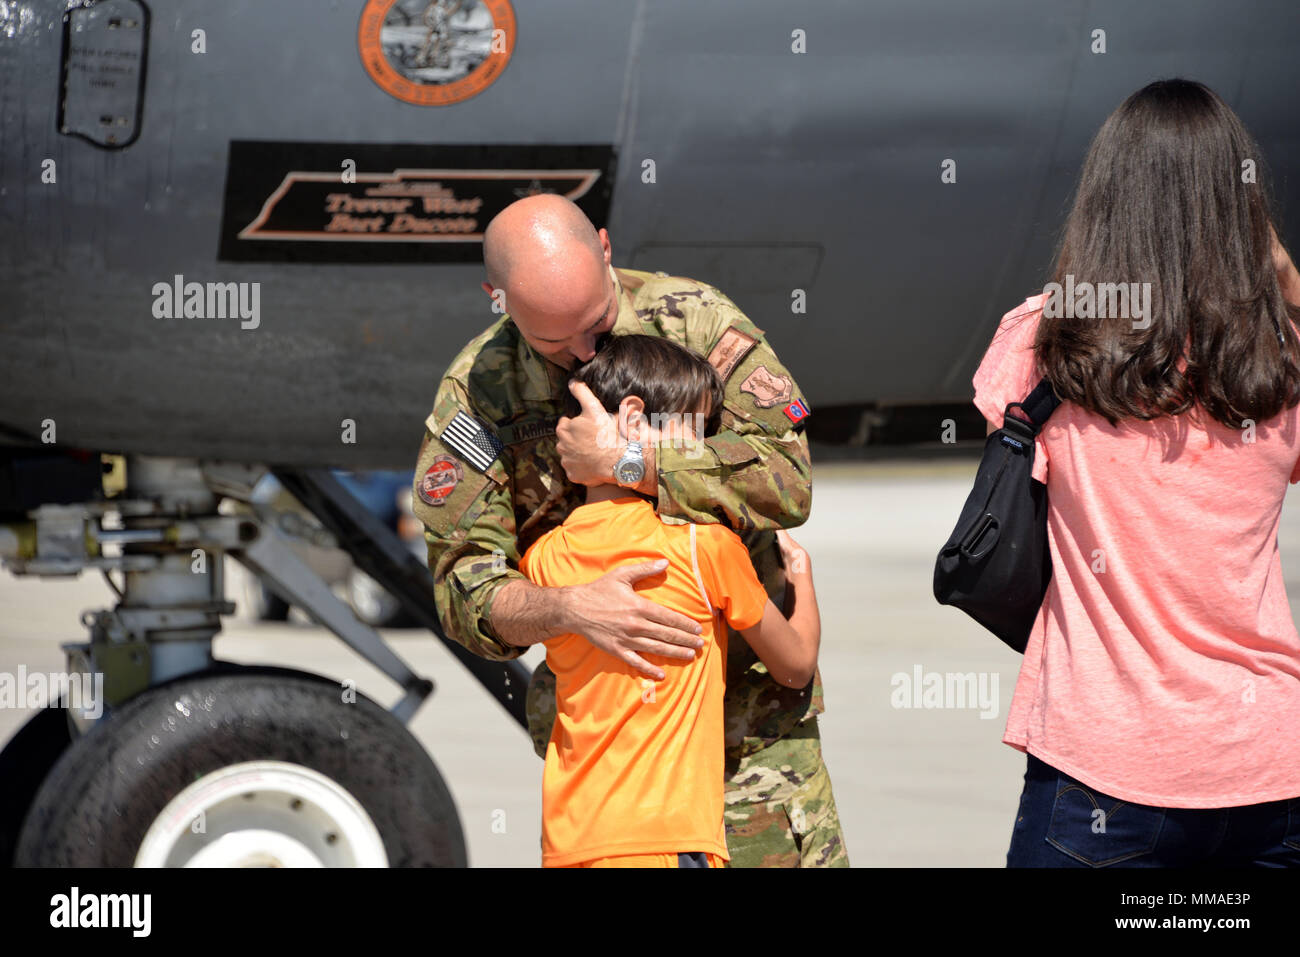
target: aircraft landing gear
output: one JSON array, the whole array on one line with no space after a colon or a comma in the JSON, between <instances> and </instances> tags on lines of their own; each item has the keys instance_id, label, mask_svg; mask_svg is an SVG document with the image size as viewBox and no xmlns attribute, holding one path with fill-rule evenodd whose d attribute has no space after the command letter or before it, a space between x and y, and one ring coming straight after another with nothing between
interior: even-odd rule
<instances>
[{"instance_id":1,"label":"aircraft landing gear","mask_svg":"<svg viewBox=\"0 0 1300 957\"><path fill-rule=\"evenodd\" d=\"M277 528L253 515L222 515L217 508L222 495L247 502L261 470L250 466L135 456L127 461L125 492L109 500L40 505L0 537L0 557L17 574L68 575L90 568L119 572L116 607L84 613L89 642L65 645L69 675L95 680L67 682L73 698L36 716L0 754L0 866L466 866L468 856L453 799L429 755L404 726L434 688L432 682L415 674L373 629L363 624L296 555ZM213 660L212 642L234 605L224 598L224 559L238 559L330 629L405 691L390 712L347 686L299 671L242 667Z\"/></svg>"},{"instance_id":2,"label":"aircraft landing gear","mask_svg":"<svg viewBox=\"0 0 1300 957\"><path fill-rule=\"evenodd\" d=\"M422 746L392 715L362 695L345 695L338 684L303 673L232 668L226 672L187 676L133 697L108 721L98 723L66 748L34 797L18 842L15 863L20 866L115 867L148 866L290 867L297 866L466 866L467 858L460 824L450 792Z\"/></svg>"}]
</instances>

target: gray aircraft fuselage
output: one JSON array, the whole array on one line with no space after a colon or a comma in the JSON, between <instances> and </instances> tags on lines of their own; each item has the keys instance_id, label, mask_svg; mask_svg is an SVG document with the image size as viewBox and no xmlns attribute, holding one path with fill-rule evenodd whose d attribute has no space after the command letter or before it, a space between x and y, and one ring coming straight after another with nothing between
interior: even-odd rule
<instances>
[{"instance_id":1,"label":"gray aircraft fuselage","mask_svg":"<svg viewBox=\"0 0 1300 957\"><path fill-rule=\"evenodd\" d=\"M391 52L416 76L452 75L483 54L490 3L455 12L439 27L430 4L405 3L372 46L363 44L365 0L179 0L121 4L117 25L64 33L64 2L4 4L0 33L0 421L12 440L56 423L58 443L99 450L350 468L411 468L439 378L454 354L494 319L471 235L495 202L539 188L578 192L613 239L615 265L693 277L719 286L763 329L808 396L816 419L834 409L966 402L972 373L1000 315L1042 287L1080 163L1097 125L1128 94L1156 77L1185 76L1209 83L1244 117L1269 163L1284 224L1297 212L1294 103L1300 6L1280 0L1260 4L908 0L819 3L514 1L510 61L476 92L446 106L406 102L370 75ZM147 27L131 24L131 8L147 9ZM354 442L343 441L344 419L355 423ZM207 315L212 300L236 315ZM360 184L343 180L350 159ZM801 289L807 311L791 309Z\"/></svg>"}]
</instances>

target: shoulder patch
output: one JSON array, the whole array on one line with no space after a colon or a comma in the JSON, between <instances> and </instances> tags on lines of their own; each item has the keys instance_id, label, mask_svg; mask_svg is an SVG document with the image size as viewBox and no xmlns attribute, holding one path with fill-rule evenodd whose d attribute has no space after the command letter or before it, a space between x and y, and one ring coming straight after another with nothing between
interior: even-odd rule
<instances>
[{"instance_id":1,"label":"shoulder patch","mask_svg":"<svg viewBox=\"0 0 1300 957\"><path fill-rule=\"evenodd\" d=\"M730 326L724 332L708 355L707 360L717 371L724 383L735 367L754 346L758 340L734 326Z\"/></svg>"},{"instance_id":2,"label":"shoulder patch","mask_svg":"<svg viewBox=\"0 0 1300 957\"><path fill-rule=\"evenodd\" d=\"M417 490L420 499L430 506L442 506L464 476L461 466L452 456L442 454L436 456L421 478Z\"/></svg>"},{"instance_id":3,"label":"shoulder patch","mask_svg":"<svg viewBox=\"0 0 1300 957\"><path fill-rule=\"evenodd\" d=\"M426 433L413 474L411 507L428 531L442 538L464 539L466 530L482 511L488 494L503 484L496 474L501 469L497 465L491 472L480 473L467 466L460 457L443 444L434 433Z\"/></svg>"},{"instance_id":4,"label":"shoulder patch","mask_svg":"<svg viewBox=\"0 0 1300 957\"><path fill-rule=\"evenodd\" d=\"M788 405L783 410L792 423L798 423L807 418L810 413L810 409L804 399L797 399Z\"/></svg>"},{"instance_id":5,"label":"shoulder patch","mask_svg":"<svg viewBox=\"0 0 1300 957\"><path fill-rule=\"evenodd\" d=\"M462 455L470 465L485 473L502 451L504 447L500 439L473 417L457 409L456 414L438 436L443 443Z\"/></svg>"},{"instance_id":6,"label":"shoulder patch","mask_svg":"<svg viewBox=\"0 0 1300 957\"><path fill-rule=\"evenodd\" d=\"M765 365L759 365L747 376L740 386L741 391L752 395L755 406L762 409L768 409L792 399L793 383L789 376L772 373Z\"/></svg>"}]
</instances>

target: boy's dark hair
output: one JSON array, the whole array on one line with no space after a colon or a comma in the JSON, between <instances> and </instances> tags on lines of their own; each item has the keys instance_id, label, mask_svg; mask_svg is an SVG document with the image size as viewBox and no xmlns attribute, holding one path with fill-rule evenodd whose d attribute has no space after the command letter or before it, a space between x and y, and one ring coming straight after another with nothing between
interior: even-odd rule
<instances>
[{"instance_id":1,"label":"boy's dark hair","mask_svg":"<svg viewBox=\"0 0 1300 957\"><path fill-rule=\"evenodd\" d=\"M572 379L585 383L607 412L614 413L625 396L636 395L643 400L647 417L656 414L690 414L696 412L706 398L709 406L705 435L718 431L725 388L717 372L703 356L673 341L653 336L634 334L606 336L593 359L576 367L571 374ZM566 416L576 417L582 409L571 393L566 396Z\"/></svg>"}]
</instances>

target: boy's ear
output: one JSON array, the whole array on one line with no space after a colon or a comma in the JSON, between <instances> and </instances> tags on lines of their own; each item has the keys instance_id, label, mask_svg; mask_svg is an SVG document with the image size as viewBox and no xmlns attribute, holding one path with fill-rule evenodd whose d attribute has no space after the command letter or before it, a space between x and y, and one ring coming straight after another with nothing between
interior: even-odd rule
<instances>
[{"instance_id":1,"label":"boy's ear","mask_svg":"<svg viewBox=\"0 0 1300 957\"><path fill-rule=\"evenodd\" d=\"M644 401L637 395L628 395L620 402L617 416L620 439L627 440L641 441L648 426L644 413Z\"/></svg>"}]
</instances>

